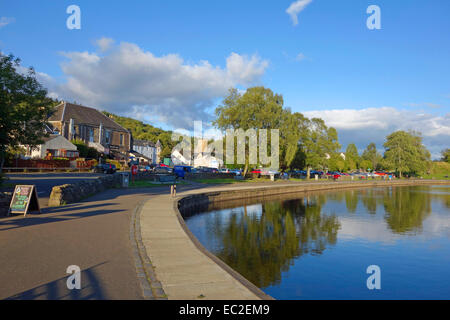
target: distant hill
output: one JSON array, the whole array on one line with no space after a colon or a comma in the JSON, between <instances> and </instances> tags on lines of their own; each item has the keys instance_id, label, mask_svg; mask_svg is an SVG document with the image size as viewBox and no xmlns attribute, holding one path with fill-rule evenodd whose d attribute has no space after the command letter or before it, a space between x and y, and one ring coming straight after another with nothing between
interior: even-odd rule
<instances>
[{"instance_id":1,"label":"distant hill","mask_svg":"<svg viewBox=\"0 0 450 320\"><path fill-rule=\"evenodd\" d=\"M176 143L171 141L171 136L172 132L157 128L149 124L146 124L141 121L137 120L127 117L118 116L109 112L103 111L105 115L112 118L116 122L126 129L130 130L134 139L152 141L150 142L156 143L159 139L162 145L162 150L161 157L170 157L171 151Z\"/></svg>"}]
</instances>

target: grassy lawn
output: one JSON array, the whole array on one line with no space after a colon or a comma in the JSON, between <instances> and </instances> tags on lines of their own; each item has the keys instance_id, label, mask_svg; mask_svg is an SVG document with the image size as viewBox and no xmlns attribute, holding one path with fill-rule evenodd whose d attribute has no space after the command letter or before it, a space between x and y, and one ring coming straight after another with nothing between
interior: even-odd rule
<instances>
[{"instance_id":1,"label":"grassy lawn","mask_svg":"<svg viewBox=\"0 0 450 320\"><path fill-rule=\"evenodd\" d=\"M192 180L199 183L210 184L230 184L244 182L249 181L247 180L238 180L232 179L219 178L215 179L198 179Z\"/></svg>"},{"instance_id":2,"label":"grassy lawn","mask_svg":"<svg viewBox=\"0 0 450 320\"><path fill-rule=\"evenodd\" d=\"M163 182L165 183L151 181L143 180L137 180L139 181L130 182L129 187L132 188L140 188L155 187L168 186L173 184L170 182ZM179 185L185 185L189 184L189 183L182 181L176 181L176 184Z\"/></svg>"},{"instance_id":3,"label":"grassy lawn","mask_svg":"<svg viewBox=\"0 0 450 320\"><path fill-rule=\"evenodd\" d=\"M426 175L423 175L423 178L426 179L447 180L450 180L450 163L442 162L433 162L432 167L430 171L430 174Z\"/></svg>"}]
</instances>

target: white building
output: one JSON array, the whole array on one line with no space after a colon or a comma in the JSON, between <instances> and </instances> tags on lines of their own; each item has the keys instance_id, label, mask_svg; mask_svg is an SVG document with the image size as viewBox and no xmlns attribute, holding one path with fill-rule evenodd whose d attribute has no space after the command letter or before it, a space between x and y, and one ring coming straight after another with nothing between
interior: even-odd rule
<instances>
[{"instance_id":1,"label":"white building","mask_svg":"<svg viewBox=\"0 0 450 320\"><path fill-rule=\"evenodd\" d=\"M58 134L50 134L50 137L43 137L44 143L40 145L33 149L28 146L24 146L26 150L26 156L28 157L40 159L46 158L47 156L54 157L77 158L79 154L76 146L64 137Z\"/></svg>"},{"instance_id":2,"label":"white building","mask_svg":"<svg viewBox=\"0 0 450 320\"><path fill-rule=\"evenodd\" d=\"M141 140L137 140L133 139L132 150L130 153L130 155L136 154L135 155L136 158L140 158L149 162L149 164L156 164L157 162L157 149L154 143L149 141Z\"/></svg>"}]
</instances>

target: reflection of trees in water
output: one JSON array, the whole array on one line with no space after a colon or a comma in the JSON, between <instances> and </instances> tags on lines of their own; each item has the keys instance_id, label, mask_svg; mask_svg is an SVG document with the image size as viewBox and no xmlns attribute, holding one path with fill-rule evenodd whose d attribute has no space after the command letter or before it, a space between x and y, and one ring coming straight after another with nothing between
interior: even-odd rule
<instances>
[{"instance_id":1,"label":"reflection of trees in water","mask_svg":"<svg viewBox=\"0 0 450 320\"><path fill-rule=\"evenodd\" d=\"M421 231L423 222L426 217L430 215L431 211L431 198L429 193L423 192L414 192L413 187L401 187L397 188L393 188L385 189L384 204L384 208L386 213L385 218L388 225L391 230L396 233L404 233L412 231Z\"/></svg>"},{"instance_id":2,"label":"reflection of trees in water","mask_svg":"<svg viewBox=\"0 0 450 320\"><path fill-rule=\"evenodd\" d=\"M279 201L264 203L261 216L233 210L226 224L220 219L215 220L216 226L210 230L216 232L215 237L220 240L222 247L216 255L258 287L266 287L280 282L282 271L287 271L293 259L305 253L312 253L319 254L326 248L327 244L335 244L339 227L337 217L321 215L321 206L326 196L316 196L303 199L292 200L283 202Z\"/></svg>"},{"instance_id":3,"label":"reflection of trees in water","mask_svg":"<svg viewBox=\"0 0 450 320\"><path fill-rule=\"evenodd\" d=\"M347 210L351 213L355 213L357 208L358 202L358 191L356 190L345 191L345 199Z\"/></svg>"}]
</instances>

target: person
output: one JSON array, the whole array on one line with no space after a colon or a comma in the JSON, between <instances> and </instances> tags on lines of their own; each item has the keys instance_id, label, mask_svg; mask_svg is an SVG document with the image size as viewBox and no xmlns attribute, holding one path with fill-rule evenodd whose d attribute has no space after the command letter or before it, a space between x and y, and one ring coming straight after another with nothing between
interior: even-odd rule
<instances>
[{"instance_id":1,"label":"person","mask_svg":"<svg viewBox=\"0 0 450 320\"><path fill-rule=\"evenodd\" d=\"M339 177L339 175L335 173L333 176L334 181L337 181Z\"/></svg>"}]
</instances>

